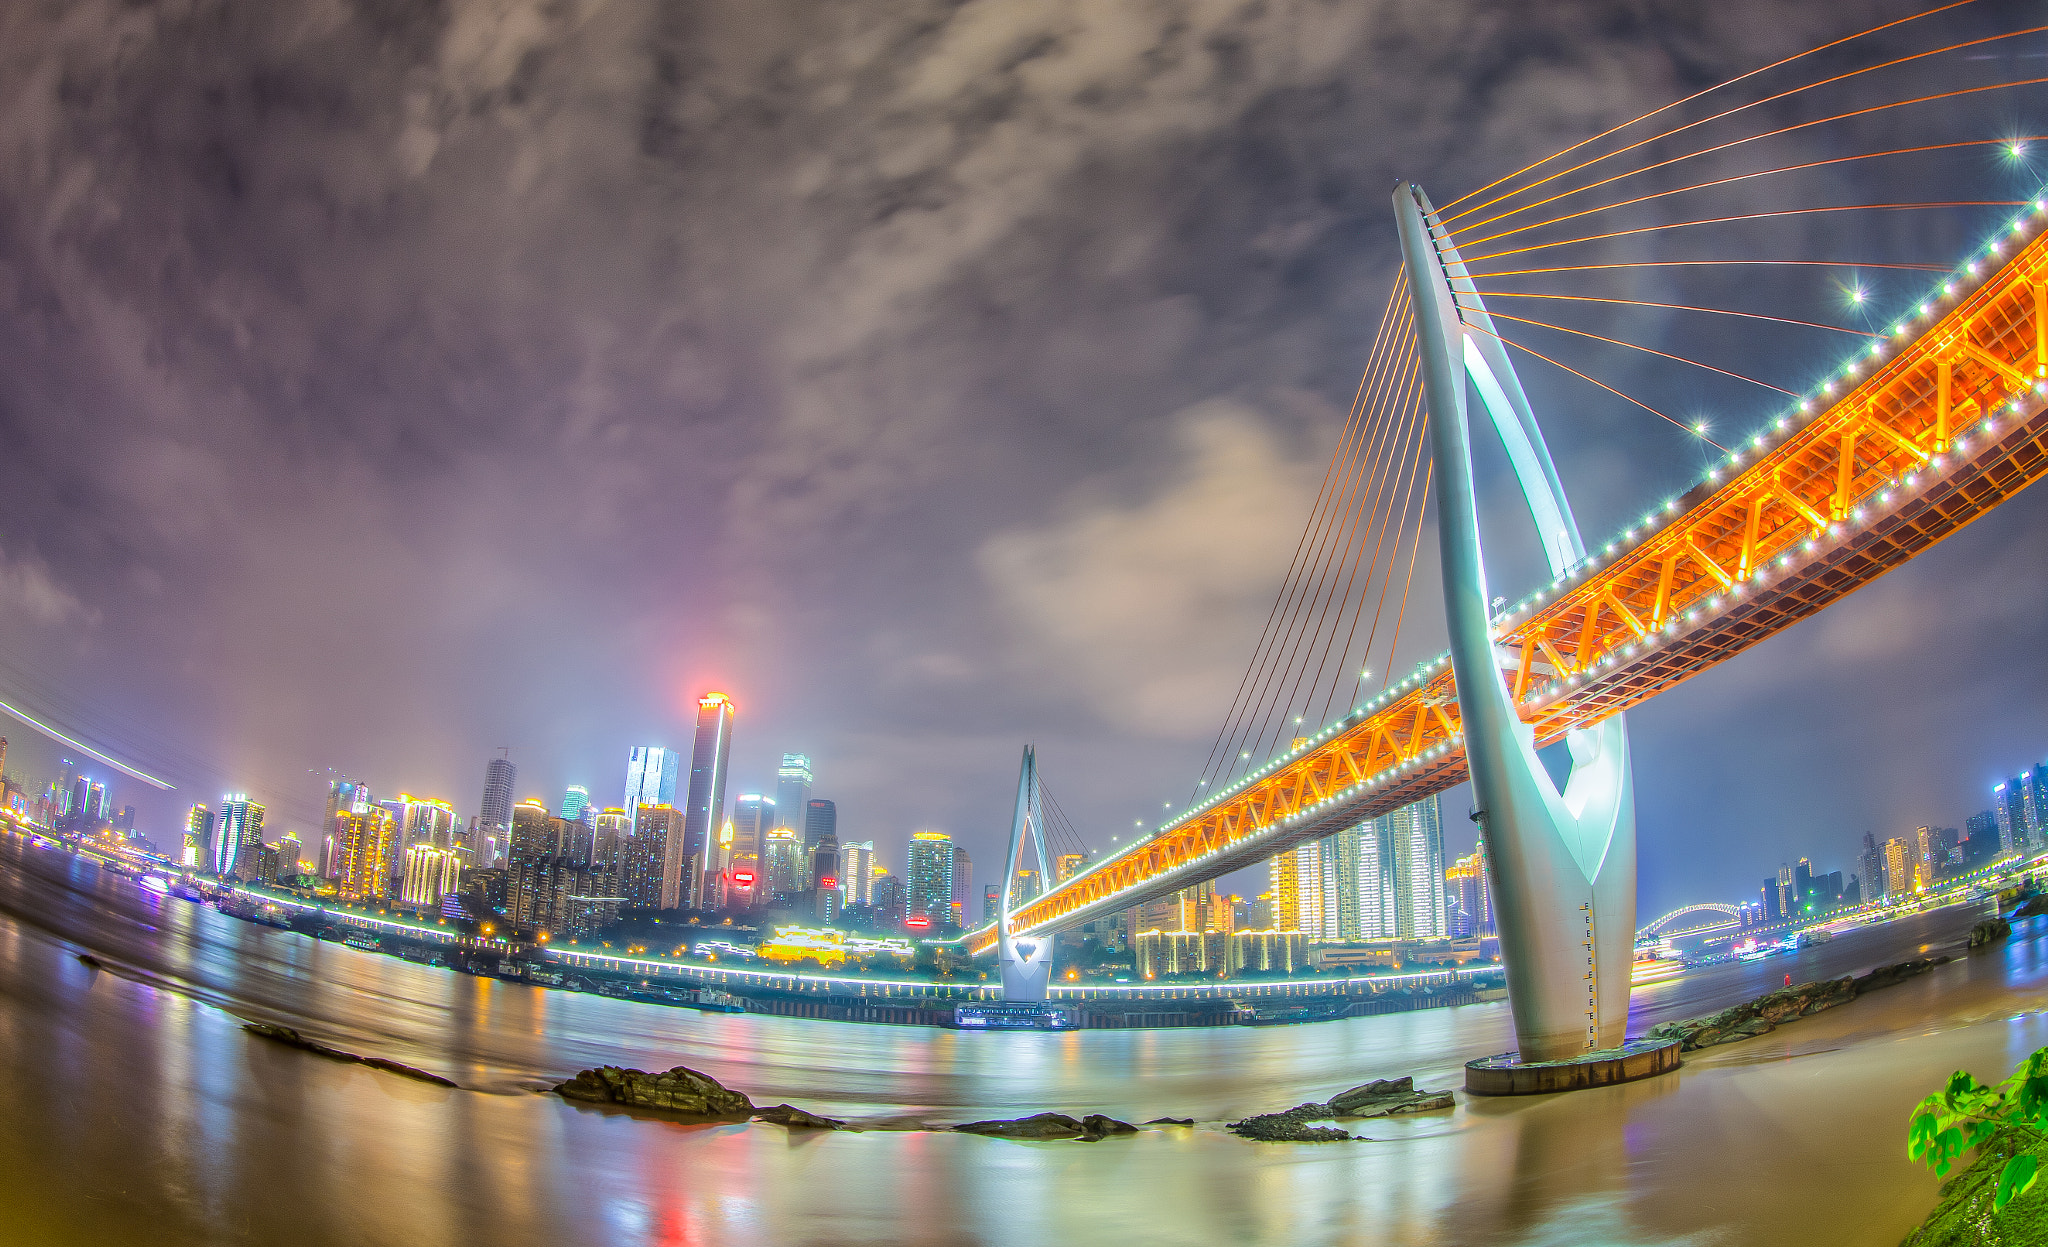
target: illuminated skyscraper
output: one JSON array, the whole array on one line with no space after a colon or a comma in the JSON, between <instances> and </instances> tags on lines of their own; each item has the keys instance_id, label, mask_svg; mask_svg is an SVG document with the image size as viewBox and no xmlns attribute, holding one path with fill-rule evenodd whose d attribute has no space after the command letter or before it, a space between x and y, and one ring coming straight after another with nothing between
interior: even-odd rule
<instances>
[{"instance_id":1,"label":"illuminated skyscraper","mask_svg":"<svg viewBox=\"0 0 2048 1247\"><path fill-rule=\"evenodd\" d=\"M1913 845L1903 836L1886 840L1884 847L1888 898L1894 899L1908 895L1914 890L1916 853Z\"/></svg>"},{"instance_id":2,"label":"illuminated skyscraper","mask_svg":"<svg viewBox=\"0 0 2048 1247\"><path fill-rule=\"evenodd\" d=\"M783 821L771 825L790 826L803 830L794 820L803 819L810 796L813 777L809 760L805 755L785 753L777 772L775 808Z\"/></svg>"},{"instance_id":3,"label":"illuminated skyscraper","mask_svg":"<svg viewBox=\"0 0 2048 1247\"><path fill-rule=\"evenodd\" d=\"M493 837L499 846L507 845L511 826L513 795L516 778L516 766L504 757L491 759L487 764L482 796L478 816L481 836Z\"/></svg>"},{"instance_id":4,"label":"illuminated skyscraper","mask_svg":"<svg viewBox=\"0 0 2048 1247\"><path fill-rule=\"evenodd\" d=\"M1077 874L1086 863L1086 856L1081 853L1066 853L1057 856L1054 860L1055 883L1063 883Z\"/></svg>"},{"instance_id":5,"label":"illuminated skyscraper","mask_svg":"<svg viewBox=\"0 0 2048 1247\"><path fill-rule=\"evenodd\" d=\"M622 808L626 810L629 818L634 818L640 804L675 806L681 758L676 751L657 746L644 746L631 749Z\"/></svg>"},{"instance_id":6,"label":"illuminated skyscraper","mask_svg":"<svg viewBox=\"0 0 2048 1247\"><path fill-rule=\"evenodd\" d=\"M453 850L438 848L427 842L416 842L405 850L401 903L419 909L437 908L445 894L458 890L460 871L459 860Z\"/></svg>"},{"instance_id":7,"label":"illuminated skyscraper","mask_svg":"<svg viewBox=\"0 0 2048 1247\"><path fill-rule=\"evenodd\" d=\"M402 849L416 843L425 843L436 848L453 848L456 812L448 802L401 793L397 797L378 803L392 813Z\"/></svg>"},{"instance_id":8,"label":"illuminated skyscraper","mask_svg":"<svg viewBox=\"0 0 2048 1247\"><path fill-rule=\"evenodd\" d=\"M362 812L339 814L335 818L334 833L340 846L341 866L337 882L339 894L344 901L372 901L386 899L390 894L390 879L397 850L397 828L390 811L381 806L371 805Z\"/></svg>"},{"instance_id":9,"label":"illuminated skyscraper","mask_svg":"<svg viewBox=\"0 0 2048 1247\"><path fill-rule=\"evenodd\" d=\"M214 845L213 834L215 814L202 804L194 804L188 814L185 836L186 859L183 864L205 872L214 873L213 858Z\"/></svg>"},{"instance_id":10,"label":"illuminated skyscraper","mask_svg":"<svg viewBox=\"0 0 2048 1247\"><path fill-rule=\"evenodd\" d=\"M871 905L873 900L874 862L873 841L843 844L840 848L838 876L847 905Z\"/></svg>"},{"instance_id":11,"label":"illuminated skyscraper","mask_svg":"<svg viewBox=\"0 0 2048 1247\"><path fill-rule=\"evenodd\" d=\"M224 877L234 877L243 852L251 851L262 843L261 832L265 807L250 800L245 793L224 795L223 806L214 823L212 849L215 873Z\"/></svg>"},{"instance_id":12,"label":"illuminated skyscraper","mask_svg":"<svg viewBox=\"0 0 2048 1247\"><path fill-rule=\"evenodd\" d=\"M936 926L950 921L955 893L954 847L950 836L946 833L928 831L913 833L908 850L905 880L905 901L908 915L924 915Z\"/></svg>"},{"instance_id":13,"label":"illuminated skyscraper","mask_svg":"<svg viewBox=\"0 0 2048 1247\"><path fill-rule=\"evenodd\" d=\"M664 869L664 908L701 906L714 863L715 837L725 821L725 791L736 706L725 693L708 691L700 700L691 763L682 852L672 857Z\"/></svg>"},{"instance_id":14,"label":"illuminated skyscraper","mask_svg":"<svg viewBox=\"0 0 2048 1247\"><path fill-rule=\"evenodd\" d=\"M771 828L782 825L778 820L777 802L760 794L744 794L736 798L732 820L734 831L732 854L736 857L749 854L758 856L761 851L764 833Z\"/></svg>"},{"instance_id":15,"label":"illuminated skyscraper","mask_svg":"<svg viewBox=\"0 0 2048 1247\"><path fill-rule=\"evenodd\" d=\"M764 837L764 849L760 863L764 878L759 888L760 893L770 899L788 898L803 890L803 847L800 835L793 828L779 827L770 829Z\"/></svg>"},{"instance_id":16,"label":"illuminated skyscraper","mask_svg":"<svg viewBox=\"0 0 2048 1247\"><path fill-rule=\"evenodd\" d=\"M581 821L585 808L591 805L587 788L579 785L573 785L566 788L560 809L561 817L573 821Z\"/></svg>"}]
</instances>

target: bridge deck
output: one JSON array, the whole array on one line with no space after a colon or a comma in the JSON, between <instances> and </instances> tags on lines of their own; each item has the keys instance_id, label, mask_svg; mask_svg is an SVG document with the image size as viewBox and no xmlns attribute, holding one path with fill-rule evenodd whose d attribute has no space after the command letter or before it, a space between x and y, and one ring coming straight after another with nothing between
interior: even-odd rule
<instances>
[{"instance_id":1,"label":"bridge deck","mask_svg":"<svg viewBox=\"0 0 2048 1247\"><path fill-rule=\"evenodd\" d=\"M2048 237L2039 232L2048 215L2036 210L1964 272L1904 330L1827 386L1828 405L1790 415L1742 448L1698 486L1496 621L1496 642L1504 673L1541 745L1617 713L1755 645L1902 564L2021 491L2048 469ZM1439 657L1381 696L1140 841L1035 899L1014 916L1016 930L1055 930L1095 919L1237 869L1454 786L1466 779L1455 688L1447 661ZM969 936L976 949L993 944L991 927Z\"/></svg>"}]
</instances>

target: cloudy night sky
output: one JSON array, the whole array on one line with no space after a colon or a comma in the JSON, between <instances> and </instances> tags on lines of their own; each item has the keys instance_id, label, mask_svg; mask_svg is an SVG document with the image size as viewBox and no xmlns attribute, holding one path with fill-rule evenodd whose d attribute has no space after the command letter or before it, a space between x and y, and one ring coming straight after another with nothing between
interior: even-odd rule
<instances>
[{"instance_id":1,"label":"cloudy night sky","mask_svg":"<svg viewBox=\"0 0 2048 1247\"><path fill-rule=\"evenodd\" d=\"M722 688L739 702L733 793L766 787L783 750L808 753L846 839L874 839L893 869L911 830L954 831L993 880L1021 745L1032 740L1059 802L1098 848L1188 796L1252 650L1343 424L1398 263L1388 194L1406 176L1444 202L1609 126L1779 58L1917 10L1907 5L1170 2L772 4L330 0L286 4L21 0L0 10L0 694L179 787L114 784L161 846L188 804L240 788L272 806L271 831L313 829L329 769L476 809L485 759L509 746L524 797L579 783L615 804L633 744L687 745L696 694ZM1860 836L1963 823L1998 777L2048 755L2048 499L2037 488L1896 574L1633 713L1644 909L1746 897L1785 858L1850 872ZM1602 540L1700 475L1707 447L1567 373L1518 358L1589 540ZM1954 264L2012 215L2012 207L1836 213L1682 231L1552 253L1562 263L1715 256ZM1759 179L1636 212L1624 226L1815 205L2031 198L2048 174L2048 137L2039 155L1983 145ZM1734 308L1867 329L1911 306L1937 275L1900 269L1782 268L1600 271L1519 287ZM1806 130L1627 184L1653 188L1857 152L2048 133L2048 86L1997 89ZM1826 331L1591 304L1536 313L1804 392L1862 340ZM1728 119L1694 146L1901 98L2048 75L2048 38L2029 34L1914 62ZM1784 395L1648 356L1531 330L1530 343L1662 409L1738 438L1785 408ZM2040 8L1979 2L1886 32L1702 101L1683 118L1881 60L2025 27ZM1494 577L1514 597L1537 583L1525 519L1486 461ZM1441 606L1427 537L1400 661L1441 649ZM10 719L10 774L53 775L59 748ZM1471 845L1462 788L1444 796L1448 848Z\"/></svg>"}]
</instances>

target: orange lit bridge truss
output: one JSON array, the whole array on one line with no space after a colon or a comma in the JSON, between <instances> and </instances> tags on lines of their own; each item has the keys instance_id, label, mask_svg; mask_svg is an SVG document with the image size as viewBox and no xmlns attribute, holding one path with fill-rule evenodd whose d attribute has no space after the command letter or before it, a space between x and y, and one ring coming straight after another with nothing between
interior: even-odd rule
<instances>
[{"instance_id":1,"label":"orange lit bridge truss","mask_svg":"<svg viewBox=\"0 0 2048 1247\"><path fill-rule=\"evenodd\" d=\"M1823 394L1740 447L1702 482L1495 621L1496 652L1503 675L1541 746L1628 708L1768 638L1911 559L2048 473L2048 215L2037 206L1871 352L1823 387ZM1012 917L1015 932L1052 931L1082 924L1235 870L1444 790L1466 779L1455 683L1443 657L1137 842L1038 897ZM994 944L991 928L967 937L976 951Z\"/></svg>"}]
</instances>

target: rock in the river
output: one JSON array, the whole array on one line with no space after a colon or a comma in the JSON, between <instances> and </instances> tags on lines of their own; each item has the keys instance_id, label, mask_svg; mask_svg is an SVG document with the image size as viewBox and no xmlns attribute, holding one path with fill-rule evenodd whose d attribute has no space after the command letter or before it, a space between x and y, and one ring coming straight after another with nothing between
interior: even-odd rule
<instances>
[{"instance_id":1,"label":"rock in the river","mask_svg":"<svg viewBox=\"0 0 2048 1247\"><path fill-rule=\"evenodd\" d=\"M2012 917L2016 919L2027 918L2041 915L2048 912L2048 894L2042 894L2029 899L2013 913Z\"/></svg>"},{"instance_id":2,"label":"rock in the river","mask_svg":"<svg viewBox=\"0 0 2048 1247\"><path fill-rule=\"evenodd\" d=\"M1378 1080L1343 1092L1329 1101L1330 1117L1368 1118L1453 1108L1456 1101L1450 1091L1415 1090L1411 1076L1390 1080Z\"/></svg>"},{"instance_id":3,"label":"rock in the river","mask_svg":"<svg viewBox=\"0 0 2048 1247\"><path fill-rule=\"evenodd\" d=\"M755 1119L780 1124L794 1128L811 1128L833 1130L846 1128L845 1121L821 1116L787 1104L779 1104L755 1113Z\"/></svg>"},{"instance_id":4,"label":"rock in the river","mask_svg":"<svg viewBox=\"0 0 2048 1247\"><path fill-rule=\"evenodd\" d=\"M755 1109L745 1094L728 1089L709 1076L681 1066L660 1073L606 1066L579 1072L574 1078L553 1088L564 1097L636 1108L653 1109L704 1119L740 1120L751 1116Z\"/></svg>"},{"instance_id":5,"label":"rock in the river","mask_svg":"<svg viewBox=\"0 0 2048 1247\"><path fill-rule=\"evenodd\" d=\"M1891 986L1908 978L1923 974L1951 960L1947 955L1930 958L1923 958L1877 968L1854 981L1858 994L1880 988Z\"/></svg>"},{"instance_id":6,"label":"rock in the river","mask_svg":"<svg viewBox=\"0 0 2048 1247\"><path fill-rule=\"evenodd\" d=\"M1192 1126L1195 1119L1187 1118L1161 1117L1142 1123L1147 1126L1161 1125Z\"/></svg>"},{"instance_id":7,"label":"rock in the river","mask_svg":"<svg viewBox=\"0 0 2048 1247\"><path fill-rule=\"evenodd\" d=\"M2007 920L1995 917L1975 924L1969 934L1968 946L1972 949L1989 944L1996 940L2008 937L2011 933L2011 925Z\"/></svg>"},{"instance_id":8,"label":"rock in the river","mask_svg":"<svg viewBox=\"0 0 2048 1247\"><path fill-rule=\"evenodd\" d=\"M242 1028L251 1034L339 1061L360 1064L409 1078L452 1088L459 1085L441 1076L382 1057L367 1057L329 1046L307 1038L295 1029L280 1024L264 1022L246 1022Z\"/></svg>"},{"instance_id":9,"label":"rock in the river","mask_svg":"<svg viewBox=\"0 0 2048 1247\"><path fill-rule=\"evenodd\" d=\"M1089 1142L1097 1141L1110 1134L1135 1133L1136 1127L1096 1113L1078 1120L1065 1114L1046 1112L1019 1119L971 1122L952 1127L955 1131L994 1137L1028 1140L1057 1140L1070 1139Z\"/></svg>"},{"instance_id":10,"label":"rock in the river","mask_svg":"<svg viewBox=\"0 0 2048 1247\"><path fill-rule=\"evenodd\" d=\"M1226 1125L1226 1129L1240 1136L1257 1141L1278 1142L1331 1142L1351 1140L1355 1137L1342 1129L1310 1126L1308 1122L1333 1116L1328 1104L1306 1103L1280 1113L1255 1115Z\"/></svg>"},{"instance_id":11,"label":"rock in the river","mask_svg":"<svg viewBox=\"0 0 2048 1247\"><path fill-rule=\"evenodd\" d=\"M1681 1051L1690 1051L1767 1034L1780 1024L1851 1002L1864 992L1884 987L1925 972L1949 960L1946 955L1880 967L1859 978L1846 977L1783 988L1709 1016L1659 1024L1649 1031L1647 1037L1654 1040L1675 1038L1681 1041Z\"/></svg>"}]
</instances>

